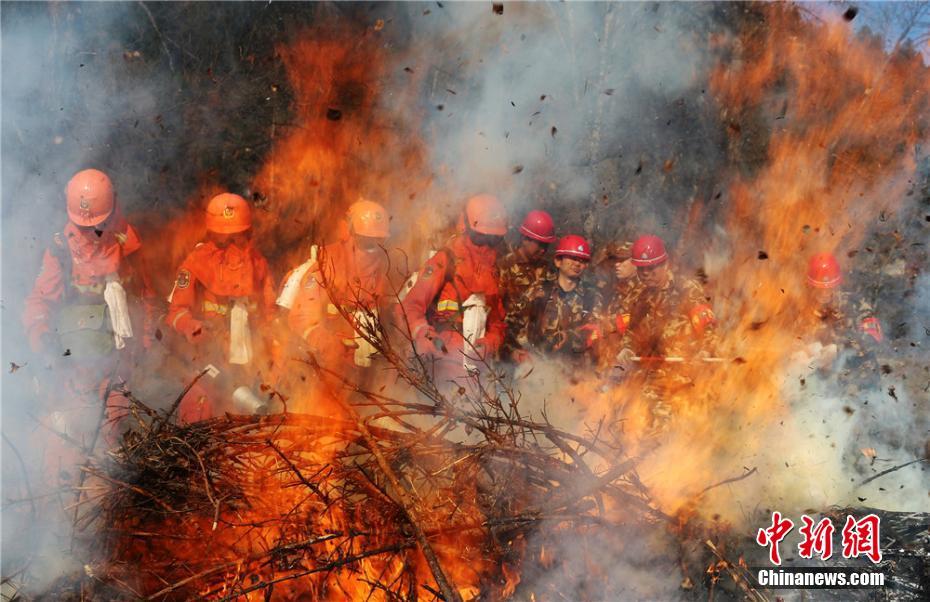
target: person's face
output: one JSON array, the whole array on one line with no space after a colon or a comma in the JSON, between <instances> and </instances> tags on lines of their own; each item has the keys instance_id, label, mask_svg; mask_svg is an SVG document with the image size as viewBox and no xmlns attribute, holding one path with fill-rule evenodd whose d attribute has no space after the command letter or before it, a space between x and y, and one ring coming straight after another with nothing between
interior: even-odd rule
<instances>
[{"instance_id":1,"label":"person's face","mask_svg":"<svg viewBox=\"0 0 930 602\"><path fill-rule=\"evenodd\" d=\"M668 269L668 261L654 266L637 267L637 272L638 276L645 286L649 288L662 288L667 282L669 270Z\"/></svg>"},{"instance_id":2,"label":"person's face","mask_svg":"<svg viewBox=\"0 0 930 602\"><path fill-rule=\"evenodd\" d=\"M835 289L831 288L826 288L810 287L809 289L816 305L820 307L826 307L832 305L835 293Z\"/></svg>"},{"instance_id":3,"label":"person's face","mask_svg":"<svg viewBox=\"0 0 930 602\"><path fill-rule=\"evenodd\" d=\"M219 249L224 249L232 245L240 249L247 247L251 238L251 228L242 232L229 234L225 234L210 232L210 238Z\"/></svg>"},{"instance_id":4,"label":"person's face","mask_svg":"<svg viewBox=\"0 0 930 602\"><path fill-rule=\"evenodd\" d=\"M358 235L354 235L353 234L356 248L367 253L380 251L383 247L386 241L386 238L372 237Z\"/></svg>"},{"instance_id":5,"label":"person's face","mask_svg":"<svg viewBox=\"0 0 930 602\"><path fill-rule=\"evenodd\" d=\"M470 239L475 245L496 248L501 244L503 237L498 235L483 234L474 230L469 227L467 231Z\"/></svg>"},{"instance_id":6,"label":"person's face","mask_svg":"<svg viewBox=\"0 0 930 602\"><path fill-rule=\"evenodd\" d=\"M77 228L84 236L89 237L93 236L100 237L103 235L105 227L105 221L99 224L91 226L83 226L74 224Z\"/></svg>"},{"instance_id":7,"label":"person's face","mask_svg":"<svg viewBox=\"0 0 930 602\"><path fill-rule=\"evenodd\" d=\"M571 279L578 279L588 266L590 260L567 256L562 256L555 259L555 264L560 274L561 275Z\"/></svg>"},{"instance_id":8,"label":"person's face","mask_svg":"<svg viewBox=\"0 0 930 602\"><path fill-rule=\"evenodd\" d=\"M540 259L546 252L549 245L527 237L524 237L522 241L521 248L525 256L530 259Z\"/></svg>"}]
</instances>

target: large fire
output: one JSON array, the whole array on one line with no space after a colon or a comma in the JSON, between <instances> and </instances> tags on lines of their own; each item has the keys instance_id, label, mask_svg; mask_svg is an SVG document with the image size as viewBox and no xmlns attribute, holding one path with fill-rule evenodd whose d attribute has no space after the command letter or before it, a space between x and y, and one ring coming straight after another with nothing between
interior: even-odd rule
<instances>
[{"instance_id":1,"label":"large fire","mask_svg":"<svg viewBox=\"0 0 930 602\"><path fill-rule=\"evenodd\" d=\"M776 119L767 144L765 165L757 171L730 175L725 264L712 277L715 282L715 310L720 321L722 364L706 363L688 367L693 387L675 398L678 428L643 464L640 472L660 506L672 513L686 504L725 469L738 474L743 466L775 456L785 459L786 473L773 479L797 485L780 489L782 507L810 507L812 496L825 504L842 496L844 484L835 482L823 456L831 455L828 445L801 440L784 386L792 360L816 326L815 301L802 279L809 256L826 251L853 258L869 227L901 204L914 168L914 144L927 136L930 81L920 56L888 56L880 48L852 39L846 25L835 23L812 28L791 10L772 9L761 12L764 18L725 46L734 49L712 73L711 84L736 147L743 142L740 129L759 119ZM738 508L730 501L733 492L724 490L699 506L737 521ZM634 411L625 428L635 450L642 442ZM609 400L638 397L635 390L614 391Z\"/></svg>"},{"instance_id":2,"label":"large fire","mask_svg":"<svg viewBox=\"0 0 930 602\"><path fill-rule=\"evenodd\" d=\"M557 383L551 397L578 400L583 410L573 423L550 425L527 409L535 400L508 398L486 382L490 397L469 406L457 398L443 400L406 365L402 348L385 355L398 361L374 386L353 396L339 388L343 366L312 367L313 359L287 356L281 383L266 383L287 405L287 413L261 417L222 417L191 426L175 426L139 404L135 412L143 428L129 434L113 457L120 468L146 467L134 480L174 481L177 489L149 492L98 470L99 483L117 491L102 506L111 545L106 572L98 574L147 599L507 599L520 590L524 565L546 570L559 564L560 542L643 521L659 530L687 534L692 520L742 525L739 485L711 489L707 486L763 463L771 480L798 483L777 492L784 509L829 503L847 493L839 482L813 483L826 469L809 461L825 444L803 440L784 384L794 357L817 319L803 277L808 256L821 250L852 258L878 214L894 212L914 167L914 145L927 138L930 77L920 58L893 54L853 37L844 23L812 24L787 5L755 7L761 21L729 39L715 39L719 61L708 84L731 135L731 152L739 162L744 127L774 117L761 166L718 174L726 181L726 237L714 250L714 302L722 361L686 361L671 368L690 382L669 400L675 418L669 431L652 434L639 379L615 382L594 374ZM250 189L258 214L254 240L282 275L308 257L310 244L339 234L345 208L360 197L378 199L390 209L396 234L388 244L405 250L411 265L395 265L390 279L397 290L419 262L439 220L426 199L462 199L467 191L438 189L416 102L422 78L380 44L377 23L360 35L342 28L316 28L280 51L293 91L293 122L271 125L273 146ZM170 272L202 232L194 215L218 185L207 181L154 247L159 271ZM385 98L386 79L406 77L405 98ZM697 236L688 236L671 258L694 254ZM91 525L100 511L92 508L82 523ZM589 578L609 580L609 567Z\"/></svg>"}]
</instances>

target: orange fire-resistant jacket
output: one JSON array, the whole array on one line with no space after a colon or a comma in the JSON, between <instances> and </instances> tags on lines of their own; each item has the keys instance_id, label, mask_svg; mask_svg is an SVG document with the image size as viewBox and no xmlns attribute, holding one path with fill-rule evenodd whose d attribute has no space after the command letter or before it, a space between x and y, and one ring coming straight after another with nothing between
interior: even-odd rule
<instances>
[{"instance_id":1,"label":"orange fire-resistant jacket","mask_svg":"<svg viewBox=\"0 0 930 602\"><path fill-rule=\"evenodd\" d=\"M235 299L242 298L248 301L250 323L269 319L273 314L275 295L273 283L267 261L261 253L250 244L245 250L231 245L224 249L218 247L211 241L198 244L182 263L178 271L166 319L167 324L190 340L206 319L223 323L228 332L228 316Z\"/></svg>"},{"instance_id":2,"label":"orange fire-resistant jacket","mask_svg":"<svg viewBox=\"0 0 930 602\"><path fill-rule=\"evenodd\" d=\"M497 252L494 248L476 245L464 234L453 238L450 244L428 260L420 271L416 283L408 292L401 305L413 339L417 343L431 327L451 350L461 351L463 346L461 331L463 313L461 305L471 294L483 294L490 311L488 315L484 340L488 353L495 353L503 341L504 327L504 310L498 286Z\"/></svg>"},{"instance_id":3,"label":"orange fire-resistant jacket","mask_svg":"<svg viewBox=\"0 0 930 602\"><path fill-rule=\"evenodd\" d=\"M317 327L322 326L325 334L342 339L351 339L357 336L352 326L339 311L339 306L350 316L359 309L367 311L377 311L382 304L387 280L388 261L381 248L370 253L357 249L352 240L348 239L321 247L315 263L300 276L299 287L292 299L287 300L283 306L289 310L287 321L291 331L304 339L317 339ZM288 273L283 282L285 286L295 277L296 269Z\"/></svg>"},{"instance_id":4,"label":"orange fire-resistant jacket","mask_svg":"<svg viewBox=\"0 0 930 602\"><path fill-rule=\"evenodd\" d=\"M53 331L57 311L67 303L103 303L103 294L108 278L117 277L130 294L134 293L145 301L145 323L142 328L146 338L153 330L154 293L142 263L135 260L142 245L137 232L118 214L114 214L102 227L101 233L83 230L69 222L44 252L41 270L36 279L33 289L26 299L23 320L25 330L31 346L36 352L40 349L42 336ZM132 262L126 259L132 255Z\"/></svg>"}]
</instances>

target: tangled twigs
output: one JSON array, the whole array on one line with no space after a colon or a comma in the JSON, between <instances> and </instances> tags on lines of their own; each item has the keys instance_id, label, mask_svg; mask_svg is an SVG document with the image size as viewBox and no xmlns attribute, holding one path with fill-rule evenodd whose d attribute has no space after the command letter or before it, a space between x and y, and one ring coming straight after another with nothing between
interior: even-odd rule
<instances>
[{"instance_id":1,"label":"tangled twigs","mask_svg":"<svg viewBox=\"0 0 930 602\"><path fill-rule=\"evenodd\" d=\"M482 561L497 528L512 533L572 522L584 524L595 518L555 492L571 491L578 499L626 487L616 479L631 467L620 462L616 469L588 479L582 489L566 488L578 478L580 454L510 441L467 444L450 439L446 429L393 430L358 420L288 413L263 417L228 415L189 425L177 425L150 411L138 412L139 420L151 419L126 433L121 446L86 470L110 486L98 509L85 502L85 518L106 526L107 547L96 574L113 586L140 591L151 599L233 596L270 587L319 592L333 588L349 588L345 595L390 591L402 598L423 586L417 564L432 573L442 598L454 599L465 591L476 593L477 582L462 581L460 542L470 542L471 564ZM505 427L544 439L546 431L558 438L551 426L523 420ZM432 549L435 563L456 577L442 584L423 549ZM506 484L512 474L527 475L526 487L487 487L492 483ZM560 514L534 511L546 500L562 500ZM447 421L428 405L415 411L422 420ZM561 438L562 447L580 445L589 450L598 446ZM396 400L384 399L387 408L402 407ZM399 504L400 491L410 492L404 502ZM632 486L626 495L638 495ZM146 571L130 570L145 565Z\"/></svg>"},{"instance_id":2,"label":"tangled twigs","mask_svg":"<svg viewBox=\"0 0 930 602\"><path fill-rule=\"evenodd\" d=\"M447 601L473 598L481 593L511 591L515 583L501 589L523 556L507 542L523 541L534 532L615 523L606 510L617 502L625 506L623 521L650 523L662 518L634 471L637 462L594 433L584 437L520 413L517 394L486 364L487 378L476 379L472 391L447 398L448 388L433 384L422 359L392 347L376 312L371 311L362 334L410 387L397 397L363 389L331 366L320 366L312 355L303 361L316 372L316 393L338 408L329 417L288 412L266 416L225 415L185 426L173 420L179 401L157 413L129 395L136 423L117 448L87 468L110 488L95 508L86 503L85 524L104 524L107 540L96 575L109 575L109 583L154 599L202 598L231 599L256 591L285 595L306 592L315 597L410 599L427 591ZM355 314L337 305L347 321Z\"/></svg>"},{"instance_id":3,"label":"tangled twigs","mask_svg":"<svg viewBox=\"0 0 930 602\"><path fill-rule=\"evenodd\" d=\"M447 602L458 602L462 599L458 591L454 589L424 531L420 516L420 507L422 503L401 482L398 476L386 459L379 446L364 421L360 419L354 409L349 404L342 402L343 408L356 418L357 425L379 467L390 483L401 507L410 525L414 530L416 539L435 579Z\"/></svg>"}]
</instances>

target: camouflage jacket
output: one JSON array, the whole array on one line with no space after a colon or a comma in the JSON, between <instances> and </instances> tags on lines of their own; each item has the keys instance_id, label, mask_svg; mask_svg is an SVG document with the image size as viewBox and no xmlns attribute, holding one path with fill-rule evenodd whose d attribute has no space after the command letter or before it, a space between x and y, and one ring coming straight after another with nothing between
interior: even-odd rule
<instances>
[{"instance_id":1,"label":"camouflage jacket","mask_svg":"<svg viewBox=\"0 0 930 602\"><path fill-rule=\"evenodd\" d=\"M522 348L521 344L517 342L517 335L521 298L532 285L541 281L555 277L551 266L543 260L528 260L516 249L511 251L498 262L500 289L506 316L505 340L503 349L505 358L512 350Z\"/></svg>"},{"instance_id":2,"label":"camouflage jacket","mask_svg":"<svg viewBox=\"0 0 930 602\"><path fill-rule=\"evenodd\" d=\"M506 312L509 314L520 298L531 285L552 276L552 268L544 259L536 260L528 260L517 249L502 257L498 264L500 276L500 291Z\"/></svg>"},{"instance_id":3,"label":"camouflage jacket","mask_svg":"<svg viewBox=\"0 0 930 602\"><path fill-rule=\"evenodd\" d=\"M621 243L613 242L598 248L587 272L589 278L605 298L623 290L626 282L618 280L615 273L615 267L617 263L629 260L631 256L632 242L625 242Z\"/></svg>"},{"instance_id":4,"label":"camouflage jacket","mask_svg":"<svg viewBox=\"0 0 930 602\"><path fill-rule=\"evenodd\" d=\"M621 294L612 301L608 310L613 332L611 350L615 352L623 348L630 348L639 356L654 357L691 356L703 350L713 354L717 344L717 338L712 325L700 334L692 323L692 312L701 306L710 306L710 300L705 294L702 286L695 279L684 279L670 272L668 285L661 289L648 288L635 276L625 286Z\"/></svg>"},{"instance_id":5,"label":"camouflage jacket","mask_svg":"<svg viewBox=\"0 0 930 602\"><path fill-rule=\"evenodd\" d=\"M813 339L824 345L836 344L839 349L850 352L846 359L844 376L850 376L849 372L863 370L863 378L875 378L878 374L878 365L875 352L884 339L880 324L874 314L872 306L863 299L855 300L847 293L839 292L831 305L814 309L815 325Z\"/></svg>"},{"instance_id":6,"label":"camouflage jacket","mask_svg":"<svg viewBox=\"0 0 930 602\"><path fill-rule=\"evenodd\" d=\"M582 279L572 291L565 291L559 286L557 277L553 276L536 282L528 288L515 304L513 314L508 316L508 327L513 333L513 339L519 348L531 348L542 353L557 353L578 357L586 353L590 347L589 342L596 338L591 335L593 329L599 329L602 321L603 307L601 296L595 287Z\"/></svg>"}]
</instances>

